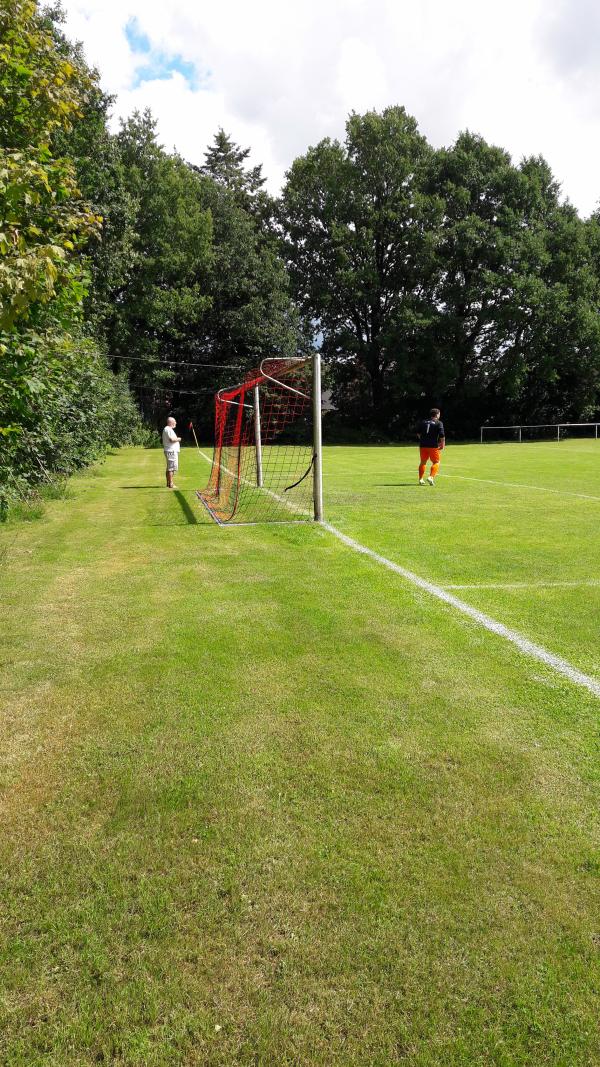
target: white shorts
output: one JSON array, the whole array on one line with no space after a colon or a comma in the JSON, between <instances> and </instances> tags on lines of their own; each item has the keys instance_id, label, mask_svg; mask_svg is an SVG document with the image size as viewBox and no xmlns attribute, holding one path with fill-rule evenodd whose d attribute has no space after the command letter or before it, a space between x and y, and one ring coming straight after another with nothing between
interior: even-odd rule
<instances>
[{"instance_id":1,"label":"white shorts","mask_svg":"<svg viewBox=\"0 0 600 1067\"><path fill-rule=\"evenodd\" d=\"M174 449L165 450L165 455L167 467L167 472L173 473L178 471L178 459L179 453Z\"/></svg>"}]
</instances>

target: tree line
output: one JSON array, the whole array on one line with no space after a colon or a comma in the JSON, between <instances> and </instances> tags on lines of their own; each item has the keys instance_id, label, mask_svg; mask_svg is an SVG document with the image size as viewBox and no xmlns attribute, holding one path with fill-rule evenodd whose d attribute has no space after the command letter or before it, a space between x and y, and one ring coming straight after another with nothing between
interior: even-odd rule
<instances>
[{"instance_id":1,"label":"tree line","mask_svg":"<svg viewBox=\"0 0 600 1067\"><path fill-rule=\"evenodd\" d=\"M507 152L467 130L448 148L434 149L402 106L348 117L344 140L325 139L294 161L278 198L268 194L261 168L220 129L198 167L160 146L152 114L135 112L112 133L109 124L112 102L79 47L64 37L60 7L41 9L35 0L4 0L0 16L0 511L5 513L10 499L90 461L108 446L141 440L169 412L194 420L201 434L210 435L213 392L267 355L291 355L321 346L332 403L327 429L331 437L400 440L410 435L416 416L433 403L441 407L456 437L469 437L482 421L536 422L598 418L600 407L600 215L585 220L565 201L546 161L536 156L515 164Z\"/></svg>"}]
</instances>

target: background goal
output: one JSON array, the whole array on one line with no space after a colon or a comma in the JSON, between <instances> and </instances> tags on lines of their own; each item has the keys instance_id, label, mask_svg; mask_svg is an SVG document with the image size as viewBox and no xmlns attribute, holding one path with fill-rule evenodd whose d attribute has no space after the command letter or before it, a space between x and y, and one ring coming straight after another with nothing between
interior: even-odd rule
<instances>
[{"instance_id":1,"label":"background goal","mask_svg":"<svg viewBox=\"0 0 600 1067\"><path fill-rule=\"evenodd\" d=\"M566 423L499 426L480 426L480 442L516 442L520 443L536 441L559 441L571 438L593 438L598 439L600 423L596 422L564 422Z\"/></svg>"},{"instance_id":2,"label":"background goal","mask_svg":"<svg viewBox=\"0 0 600 1067\"><path fill-rule=\"evenodd\" d=\"M321 414L320 355L308 358L264 359L259 367L249 372L242 383L219 391L215 399L215 441L211 473L207 487L196 494L219 524L322 520Z\"/></svg>"}]
</instances>

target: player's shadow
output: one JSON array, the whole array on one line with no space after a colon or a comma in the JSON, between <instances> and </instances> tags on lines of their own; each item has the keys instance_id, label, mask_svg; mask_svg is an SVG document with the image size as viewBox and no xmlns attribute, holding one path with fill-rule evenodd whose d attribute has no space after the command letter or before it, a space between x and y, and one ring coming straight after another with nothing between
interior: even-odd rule
<instances>
[{"instance_id":1,"label":"player's shadow","mask_svg":"<svg viewBox=\"0 0 600 1067\"><path fill-rule=\"evenodd\" d=\"M179 490L173 490L170 495L175 498L183 514L185 521L181 522L151 523L152 526L200 525L212 526L215 524L208 515L200 517L187 500L184 493ZM156 490L164 493L166 498L167 491L164 486L150 485L123 485L118 488L126 490Z\"/></svg>"},{"instance_id":2,"label":"player's shadow","mask_svg":"<svg viewBox=\"0 0 600 1067\"><path fill-rule=\"evenodd\" d=\"M375 487L400 487L415 488L419 488L419 484L414 482L394 483L373 483Z\"/></svg>"},{"instance_id":3,"label":"player's shadow","mask_svg":"<svg viewBox=\"0 0 600 1067\"><path fill-rule=\"evenodd\" d=\"M179 490L174 490L173 495L177 501L186 519L188 525L198 525L200 524L198 516L185 497L184 493Z\"/></svg>"}]
</instances>

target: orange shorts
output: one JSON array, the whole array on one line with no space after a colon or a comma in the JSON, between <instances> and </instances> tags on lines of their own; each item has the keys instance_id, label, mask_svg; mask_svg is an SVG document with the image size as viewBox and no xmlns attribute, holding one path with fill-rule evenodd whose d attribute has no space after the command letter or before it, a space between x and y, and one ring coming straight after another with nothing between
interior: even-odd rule
<instances>
[{"instance_id":1,"label":"orange shorts","mask_svg":"<svg viewBox=\"0 0 600 1067\"><path fill-rule=\"evenodd\" d=\"M434 448L420 447L420 453L421 463L425 463L429 460L435 464L440 463L441 459L441 453L439 448Z\"/></svg>"}]
</instances>

